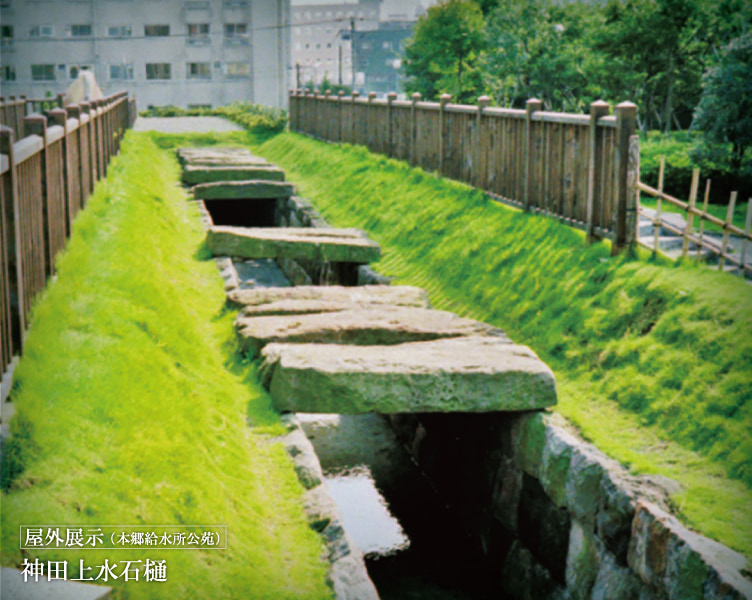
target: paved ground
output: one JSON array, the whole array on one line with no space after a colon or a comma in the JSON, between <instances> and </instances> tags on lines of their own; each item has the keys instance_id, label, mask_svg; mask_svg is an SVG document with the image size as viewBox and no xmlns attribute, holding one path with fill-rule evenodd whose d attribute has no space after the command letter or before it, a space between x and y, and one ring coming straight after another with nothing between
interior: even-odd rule
<instances>
[{"instance_id":1,"label":"paved ground","mask_svg":"<svg viewBox=\"0 0 752 600\"><path fill-rule=\"evenodd\" d=\"M133 129L136 131L157 131L167 133L190 133L195 132L200 133L214 131L243 131L242 127L226 119L219 117L208 116L206 117L138 117L135 122Z\"/></svg>"}]
</instances>

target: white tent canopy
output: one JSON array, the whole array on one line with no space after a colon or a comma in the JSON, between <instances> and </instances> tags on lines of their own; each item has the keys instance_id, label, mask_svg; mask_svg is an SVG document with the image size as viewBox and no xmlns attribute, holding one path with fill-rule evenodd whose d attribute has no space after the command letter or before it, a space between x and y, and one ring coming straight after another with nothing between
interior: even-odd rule
<instances>
[{"instance_id":1,"label":"white tent canopy","mask_svg":"<svg viewBox=\"0 0 752 600\"><path fill-rule=\"evenodd\" d=\"M97 83L93 73L89 71L82 70L75 81L67 89L64 96L64 104L74 104L86 101L104 98L103 94Z\"/></svg>"}]
</instances>

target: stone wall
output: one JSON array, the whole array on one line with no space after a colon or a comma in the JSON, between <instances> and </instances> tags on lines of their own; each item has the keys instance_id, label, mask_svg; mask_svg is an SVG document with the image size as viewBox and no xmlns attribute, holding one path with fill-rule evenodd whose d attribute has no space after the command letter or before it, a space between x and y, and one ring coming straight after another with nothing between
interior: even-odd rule
<instances>
[{"instance_id":1,"label":"stone wall","mask_svg":"<svg viewBox=\"0 0 752 600\"><path fill-rule=\"evenodd\" d=\"M473 539L490 575L489 584L498 587L501 597L526 599L617 600L733 600L752 597L752 582L742 574L748 566L744 557L685 528L670 514L667 489L673 482L659 477L635 477L591 445L581 441L559 416L543 412L514 415L497 413L482 415L458 414L392 415L390 422Z\"/></svg>"}]
</instances>

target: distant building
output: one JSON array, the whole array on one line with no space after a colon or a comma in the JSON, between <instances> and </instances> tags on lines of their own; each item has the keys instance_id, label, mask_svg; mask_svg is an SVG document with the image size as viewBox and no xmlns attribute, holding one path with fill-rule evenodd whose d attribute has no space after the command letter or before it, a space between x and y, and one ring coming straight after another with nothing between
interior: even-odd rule
<instances>
[{"instance_id":1,"label":"distant building","mask_svg":"<svg viewBox=\"0 0 752 600\"><path fill-rule=\"evenodd\" d=\"M363 89L370 92L387 93L392 91L402 93L402 78L399 71L403 54L403 42L412 35L415 21L394 21L380 24L377 30L355 33L355 44L356 70L363 73Z\"/></svg>"},{"instance_id":2,"label":"distant building","mask_svg":"<svg viewBox=\"0 0 752 600\"><path fill-rule=\"evenodd\" d=\"M291 84L295 87L301 87L311 80L318 87L326 77L330 82L352 86L353 82L351 32L375 30L379 26L381 0L360 0L356 3L344 3L297 5L292 6L291 54L295 72Z\"/></svg>"},{"instance_id":3,"label":"distant building","mask_svg":"<svg viewBox=\"0 0 752 600\"><path fill-rule=\"evenodd\" d=\"M30 97L42 97L65 90L81 70L92 70L105 95L126 89L136 97L139 107L169 105L188 106L216 106L242 100L274 106L286 106L291 69L290 54L290 0L0 0L0 82L3 96L25 94Z\"/></svg>"}]
</instances>

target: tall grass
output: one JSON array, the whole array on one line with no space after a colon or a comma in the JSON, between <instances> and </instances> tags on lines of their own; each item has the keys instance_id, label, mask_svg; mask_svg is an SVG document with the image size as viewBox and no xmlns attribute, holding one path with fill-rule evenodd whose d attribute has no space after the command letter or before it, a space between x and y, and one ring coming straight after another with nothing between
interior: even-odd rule
<instances>
[{"instance_id":1,"label":"tall grass","mask_svg":"<svg viewBox=\"0 0 752 600\"><path fill-rule=\"evenodd\" d=\"M158 149L147 134L127 134L120 154L76 221L69 245L57 262L58 276L35 306L25 354L16 371L12 400L17 407L3 473L2 512L2 560L4 565L20 565L19 525L228 525L228 550L80 552L68 551L28 552L24 556L69 561L69 578L76 575L79 562L167 559L167 583L115 581L116 598L328 598L321 540L307 527L301 507L301 489L282 447L268 442L268 434L283 431L269 399L234 351L231 314L225 313L222 283L205 249L197 215L177 185L178 169L173 157Z\"/></svg>"},{"instance_id":2,"label":"tall grass","mask_svg":"<svg viewBox=\"0 0 752 600\"><path fill-rule=\"evenodd\" d=\"M688 267L675 268L625 255L613 259L606 244L587 245L581 233L556 222L499 206L477 191L354 147L325 144L294 134L282 134L256 147L255 151L286 169L302 195L311 198L332 224L365 228L382 246L384 256L377 268L401 280L427 288L436 306L481 319L504 328L514 340L530 346L555 370L560 388L560 410L580 427L584 435L638 471L660 472L682 480L686 490L674 500L689 522L752 556L752 534L736 524L752 519L752 335L752 288L734 276Z\"/></svg>"}]
</instances>

